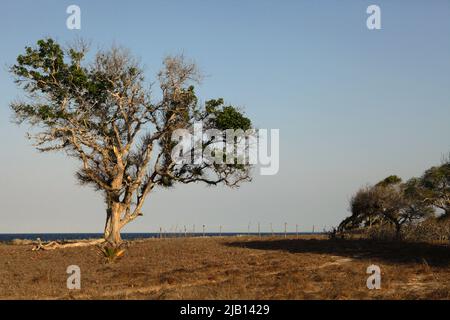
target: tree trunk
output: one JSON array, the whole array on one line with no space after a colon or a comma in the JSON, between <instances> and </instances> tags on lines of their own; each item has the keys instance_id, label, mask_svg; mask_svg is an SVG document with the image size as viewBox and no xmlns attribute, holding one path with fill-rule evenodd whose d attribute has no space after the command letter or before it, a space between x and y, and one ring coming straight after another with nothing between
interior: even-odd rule
<instances>
[{"instance_id":1,"label":"tree trunk","mask_svg":"<svg viewBox=\"0 0 450 320\"><path fill-rule=\"evenodd\" d=\"M395 223L396 235L396 240L401 240L401 226L403 226L399 223Z\"/></svg>"},{"instance_id":2,"label":"tree trunk","mask_svg":"<svg viewBox=\"0 0 450 320\"><path fill-rule=\"evenodd\" d=\"M107 210L107 216L105 226L104 236L106 241L112 245L116 246L121 244L122 241L120 231L122 227L120 219L121 215L121 207L119 203L113 203Z\"/></svg>"},{"instance_id":3,"label":"tree trunk","mask_svg":"<svg viewBox=\"0 0 450 320\"><path fill-rule=\"evenodd\" d=\"M108 206L108 209L106 211L106 220L104 230L104 239L108 239L109 235L111 230L110 231L111 225L111 210Z\"/></svg>"}]
</instances>

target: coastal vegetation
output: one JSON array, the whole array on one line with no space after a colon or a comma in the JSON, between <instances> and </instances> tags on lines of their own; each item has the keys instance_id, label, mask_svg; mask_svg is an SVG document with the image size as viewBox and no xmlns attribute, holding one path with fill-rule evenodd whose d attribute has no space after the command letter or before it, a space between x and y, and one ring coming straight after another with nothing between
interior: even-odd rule
<instances>
[{"instance_id":1,"label":"coastal vegetation","mask_svg":"<svg viewBox=\"0 0 450 320\"><path fill-rule=\"evenodd\" d=\"M420 176L412 178L405 182L396 175L391 175L376 184L362 187L354 194L350 201L350 210L352 214L341 222L337 231L343 234L347 232L362 232L372 237L427 241L434 240L450 240L450 155L443 159L440 165L431 167Z\"/></svg>"}]
</instances>

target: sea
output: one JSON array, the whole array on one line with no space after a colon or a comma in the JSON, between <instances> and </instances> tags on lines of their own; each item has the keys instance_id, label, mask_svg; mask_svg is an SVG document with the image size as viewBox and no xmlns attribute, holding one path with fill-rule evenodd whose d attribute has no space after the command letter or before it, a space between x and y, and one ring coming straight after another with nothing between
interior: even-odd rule
<instances>
[{"instance_id":1,"label":"sea","mask_svg":"<svg viewBox=\"0 0 450 320\"><path fill-rule=\"evenodd\" d=\"M124 240L144 239L151 238L171 238L194 237L225 237L248 236L259 236L263 237L272 236L283 236L285 235L290 237L298 235L306 235L321 234L319 233L306 232L292 233L254 233L238 232L216 233L184 233L180 232L176 233L169 233L122 233L121 235ZM16 239L27 240L37 240L38 238L42 241L64 241L73 240L94 239L103 237L103 233L0 233L0 242L8 242Z\"/></svg>"}]
</instances>

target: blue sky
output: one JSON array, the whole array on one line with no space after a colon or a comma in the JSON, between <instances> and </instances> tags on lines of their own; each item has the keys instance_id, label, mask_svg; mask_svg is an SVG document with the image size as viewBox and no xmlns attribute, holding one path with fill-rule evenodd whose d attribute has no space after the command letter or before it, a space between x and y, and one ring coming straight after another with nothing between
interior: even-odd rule
<instances>
[{"instance_id":1,"label":"blue sky","mask_svg":"<svg viewBox=\"0 0 450 320\"><path fill-rule=\"evenodd\" d=\"M95 232L103 230L104 208L100 195L77 185L73 175L77 164L59 154L38 154L24 137L25 128L19 128L10 122L9 101L21 96L6 69L26 45L32 45L40 38L51 36L63 44L79 36L91 41L93 50L107 47L114 43L128 47L146 66L147 80L153 80L165 54L183 53L197 62L206 77L198 91L202 100L219 97L244 108L258 128L280 128L281 149L280 173L275 176L256 176L253 183L244 185L239 191L200 186L180 186L175 190L159 191L149 196L142 218L132 223L125 231L156 231L161 226L168 230L187 226L207 224L207 230L214 231L222 224L225 230L246 230L249 222L255 227L258 221L267 231L270 223L281 230L285 221L292 230L297 223L303 231L335 225L348 214L348 199L357 188L367 183L374 183L390 174L397 174L406 179L422 173L426 168L439 162L442 155L450 150L450 1L426 1L324 1L271 1L267 0L225 1L4 1L0 13L0 133L3 138L0 156L0 203L0 232ZM82 28L78 31L66 29L66 7L71 4L79 4L82 14ZM366 28L366 9L372 3L381 7L382 29L371 31Z\"/></svg>"}]
</instances>

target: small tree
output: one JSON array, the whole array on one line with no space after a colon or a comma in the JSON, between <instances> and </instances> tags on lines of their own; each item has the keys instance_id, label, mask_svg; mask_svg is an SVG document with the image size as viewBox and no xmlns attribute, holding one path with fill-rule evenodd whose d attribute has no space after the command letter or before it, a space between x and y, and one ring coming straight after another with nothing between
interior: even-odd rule
<instances>
[{"instance_id":1,"label":"small tree","mask_svg":"<svg viewBox=\"0 0 450 320\"><path fill-rule=\"evenodd\" d=\"M127 224L142 214L142 208L147 195L156 187L169 187L179 183L203 182L209 185L224 184L231 187L239 186L241 182L250 180L249 166L238 164L236 160L227 164L206 163L196 164L178 164L170 157L173 144L171 137L175 129L189 129L194 122L202 122L204 128L237 129L248 130L252 122L233 106L225 106L222 99L207 101L202 107L198 101L193 85L201 79L195 64L186 61L183 56L167 57L158 76L161 98L159 102L152 102L150 88L146 88L142 68L127 50L115 47L107 51L98 51L92 63L85 63L87 48L83 43L64 49L52 39L38 40L36 48L26 47L25 53L17 57L17 63L10 68L17 84L28 94L28 99L10 104L18 124L25 122L32 126L28 136L35 141L36 148L42 152L53 151L64 151L68 156L78 159L82 165L76 176L80 183L92 186L103 194L106 205L105 239L115 246L121 242L120 230ZM212 141L202 143L203 147Z\"/></svg>"},{"instance_id":2,"label":"small tree","mask_svg":"<svg viewBox=\"0 0 450 320\"><path fill-rule=\"evenodd\" d=\"M343 221L339 227L341 231L346 229L364 226L390 224L394 226L396 231L396 237L400 238L403 225L422 218L432 213L432 210L427 205L405 192L407 184L402 184L400 178L396 176L390 176L375 185L362 188L354 195L350 201L350 208L352 215Z\"/></svg>"}]
</instances>

